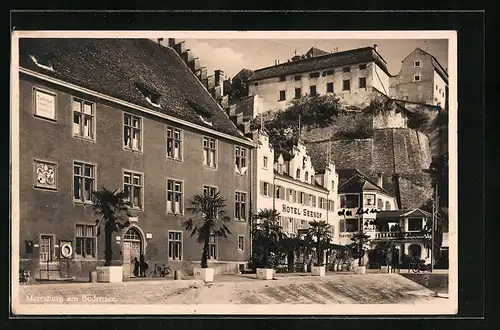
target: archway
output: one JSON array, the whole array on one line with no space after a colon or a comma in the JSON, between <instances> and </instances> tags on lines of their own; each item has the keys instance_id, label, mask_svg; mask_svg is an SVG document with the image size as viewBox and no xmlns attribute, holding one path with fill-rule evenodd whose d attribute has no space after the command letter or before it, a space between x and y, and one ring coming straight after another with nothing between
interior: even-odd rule
<instances>
[{"instance_id":1,"label":"archway","mask_svg":"<svg viewBox=\"0 0 500 330\"><path fill-rule=\"evenodd\" d=\"M134 265L134 258L137 258L139 261L143 250L144 241L140 232L137 228L131 227L124 233L123 237L122 258L123 272L125 277L133 277Z\"/></svg>"},{"instance_id":2,"label":"archway","mask_svg":"<svg viewBox=\"0 0 500 330\"><path fill-rule=\"evenodd\" d=\"M422 251L420 244L411 244L408 248L408 254L410 258L414 258L418 260L422 259L421 258L421 249Z\"/></svg>"}]
</instances>

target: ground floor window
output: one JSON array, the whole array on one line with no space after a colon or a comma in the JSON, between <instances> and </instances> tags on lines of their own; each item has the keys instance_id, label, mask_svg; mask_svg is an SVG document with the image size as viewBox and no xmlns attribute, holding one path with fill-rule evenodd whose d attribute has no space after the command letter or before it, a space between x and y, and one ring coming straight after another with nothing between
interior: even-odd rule
<instances>
[{"instance_id":1,"label":"ground floor window","mask_svg":"<svg viewBox=\"0 0 500 330\"><path fill-rule=\"evenodd\" d=\"M182 232L177 232L169 231L168 234L168 247L169 259L174 260L182 260Z\"/></svg>"},{"instance_id":2,"label":"ground floor window","mask_svg":"<svg viewBox=\"0 0 500 330\"><path fill-rule=\"evenodd\" d=\"M240 235L238 237L238 249L242 251L244 250L244 236Z\"/></svg>"},{"instance_id":3,"label":"ground floor window","mask_svg":"<svg viewBox=\"0 0 500 330\"><path fill-rule=\"evenodd\" d=\"M358 219L344 219L340 220L340 231L343 232L358 232L359 230L359 223Z\"/></svg>"},{"instance_id":4,"label":"ground floor window","mask_svg":"<svg viewBox=\"0 0 500 330\"><path fill-rule=\"evenodd\" d=\"M76 255L84 258L89 257L96 258L95 249L95 242L96 240L94 230L94 225L76 225L76 238L75 253Z\"/></svg>"},{"instance_id":5,"label":"ground floor window","mask_svg":"<svg viewBox=\"0 0 500 330\"><path fill-rule=\"evenodd\" d=\"M49 235L41 235L40 242L40 260L45 262L52 261L53 259L53 236Z\"/></svg>"}]
</instances>

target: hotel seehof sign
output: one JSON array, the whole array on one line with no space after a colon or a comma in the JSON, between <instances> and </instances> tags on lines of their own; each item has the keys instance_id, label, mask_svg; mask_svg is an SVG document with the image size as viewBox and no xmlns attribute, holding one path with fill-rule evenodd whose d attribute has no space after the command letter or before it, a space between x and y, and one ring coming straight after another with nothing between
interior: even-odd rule
<instances>
[{"instance_id":1,"label":"hotel seehof sign","mask_svg":"<svg viewBox=\"0 0 500 330\"><path fill-rule=\"evenodd\" d=\"M324 213L311 210L306 208L302 208L291 206L282 203L281 213L293 215L300 215L309 218L317 218L321 219ZM343 209L338 212L338 216L351 217L356 217L362 215L374 214L378 213L378 210L374 208L370 209L365 209L359 208L355 211L348 209Z\"/></svg>"},{"instance_id":2,"label":"hotel seehof sign","mask_svg":"<svg viewBox=\"0 0 500 330\"><path fill-rule=\"evenodd\" d=\"M295 215L300 215L309 218L322 218L323 213L321 212L317 212L306 208L302 208L290 206L285 204L282 204L282 212L280 213Z\"/></svg>"}]
</instances>

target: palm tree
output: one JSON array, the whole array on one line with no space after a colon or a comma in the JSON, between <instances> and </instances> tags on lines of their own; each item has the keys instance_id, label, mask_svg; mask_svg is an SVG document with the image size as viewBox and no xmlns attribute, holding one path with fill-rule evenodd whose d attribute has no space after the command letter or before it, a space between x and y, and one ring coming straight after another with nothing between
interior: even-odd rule
<instances>
[{"instance_id":1,"label":"palm tree","mask_svg":"<svg viewBox=\"0 0 500 330\"><path fill-rule=\"evenodd\" d=\"M358 266L362 266L363 261L362 260L366 252L366 247L365 247L369 242L371 237L363 233L363 231L360 231L354 235L350 238L354 242L348 245L348 246L354 253L358 259Z\"/></svg>"},{"instance_id":2,"label":"palm tree","mask_svg":"<svg viewBox=\"0 0 500 330\"><path fill-rule=\"evenodd\" d=\"M316 251L317 262L317 266L323 266L323 257L324 249L328 247L331 240L332 239L331 234L331 225L324 221L318 221L314 220L314 221L309 222L309 235L313 238Z\"/></svg>"},{"instance_id":3,"label":"palm tree","mask_svg":"<svg viewBox=\"0 0 500 330\"><path fill-rule=\"evenodd\" d=\"M232 234L225 224L230 220L225 211L226 204L226 200L220 196L219 191L212 196L206 191L204 193L193 196L188 202L189 207L185 208L198 218L196 219L190 219L184 222L183 225L187 231L191 231L191 236L197 235L197 242L203 244L201 263L201 268L208 268L209 246L211 236L227 238L227 234Z\"/></svg>"},{"instance_id":4,"label":"palm tree","mask_svg":"<svg viewBox=\"0 0 500 330\"><path fill-rule=\"evenodd\" d=\"M128 227L130 224L126 215L130 204L127 199L128 197L125 191L117 189L113 191L105 188L102 188L96 191L92 191L92 208L94 213L100 216L96 221L97 231L97 235L100 235L100 228L104 226L105 242L105 266L110 266L113 257L112 246L112 234L120 229Z\"/></svg>"},{"instance_id":5,"label":"palm tree","mask_svg":"<svg viewBox=\"0 0 500 330\"><path fill-rule=\"evenodd\" d=\"M263 248L264 252L264 268L270 268L269 258L271 253L279 253L279 241L285 237L282 231L282 227L279 225L278 220L279 212L271 209L265 209L258 212L257 217L260 221L260 223L256 224L252 230L252 236L254 239L255 244Z\"/></svg>"}]
</instances>

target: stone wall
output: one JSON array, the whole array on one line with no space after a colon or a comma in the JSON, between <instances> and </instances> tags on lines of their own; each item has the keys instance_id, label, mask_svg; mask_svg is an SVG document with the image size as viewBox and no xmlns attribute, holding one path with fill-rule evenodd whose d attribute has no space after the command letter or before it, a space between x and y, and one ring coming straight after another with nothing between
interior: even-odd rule
<instances>
[{"instance_id":1,"label":"stone wall","mask_svg":"<svg viewBox=\"0 0 500 330\"><path fill-rule=\"evenodd\" d=\"M429 175L421 170L430 168L431 154L428 145L428 140L424 134L408 128L375 129L373 138L365 139L341 140L306 141L308 151L315 167L320 169L327 157L328 143L330 143L332 160L338 169L356 168L375 181L378 173L383 173L383 187L396 196L400 202L400 208L412 208L421 207L432 195L432 189Z\"/></svg>"}]
</instances>

